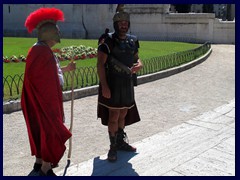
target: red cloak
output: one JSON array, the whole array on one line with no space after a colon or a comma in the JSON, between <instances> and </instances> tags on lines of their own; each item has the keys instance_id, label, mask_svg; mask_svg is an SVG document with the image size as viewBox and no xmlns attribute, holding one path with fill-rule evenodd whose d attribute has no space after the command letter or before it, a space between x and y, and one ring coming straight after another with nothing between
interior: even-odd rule
<instances>
[{"instance_id":1,"label":"red cloak","mask_svg":"<svg viewBox=\"0 0 240 180\"><path fill-rule=\"evenodd\" d=\"M43 159L44 161L54 163L52 164L57 164L60 160L63 155L66 148L65 143L71 136L71 132L67 129L63 123L63 108L62 93L58 76L56 62L54 58L53 54L51 50L48 46L40 45L34 45L30 50L27 57L26 62L26 67L25 71L23 87L21 99L21 104L27 127L31 150L31 154Z\"/></svg>"}]
</instances>

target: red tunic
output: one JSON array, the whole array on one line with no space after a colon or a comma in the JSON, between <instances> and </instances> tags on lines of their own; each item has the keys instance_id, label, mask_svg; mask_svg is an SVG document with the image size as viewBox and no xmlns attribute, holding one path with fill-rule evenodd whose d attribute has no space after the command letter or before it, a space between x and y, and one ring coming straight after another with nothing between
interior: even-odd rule
<instances>
[{"instance_id":1,"label":"red tunic","mask_svg":"<svg viewBox=\"0 0 240 180\"><path fill-rule=\"evenodd\" d=\"M58 76L56 62L54 58L53 54L51 50L48 46L40 45L34 45L30 50L27 57L26 61L26 65L21 101L22 110L24 115L27 127L32 155L42 159L47 162L50 162L54 164L58 163L63 155L66 148L64 143L72 136L71 132L67 129L63 123L63 110L62 93Z\"/></svg>"}]
</instances>

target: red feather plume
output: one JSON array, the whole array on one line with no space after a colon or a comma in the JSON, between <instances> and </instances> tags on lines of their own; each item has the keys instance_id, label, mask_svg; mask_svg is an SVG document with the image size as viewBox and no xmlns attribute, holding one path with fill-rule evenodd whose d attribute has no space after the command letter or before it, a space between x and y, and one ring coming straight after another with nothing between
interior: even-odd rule
<instances>
[{"instance_id":1,"label":"red feather plume","mask_svg":"<svg viewBox=\"0 0 240 180\"><path fill-rule=\"evenodd\" d=\"M64 21L64 15L62 11L58 9L54 8L41 8L31 13L27 18L25 22L25 25L28 30L29 34L30 33L41 23L46 21L52 21L56 23L58 21Z\"/></svg>"}]
</instances>

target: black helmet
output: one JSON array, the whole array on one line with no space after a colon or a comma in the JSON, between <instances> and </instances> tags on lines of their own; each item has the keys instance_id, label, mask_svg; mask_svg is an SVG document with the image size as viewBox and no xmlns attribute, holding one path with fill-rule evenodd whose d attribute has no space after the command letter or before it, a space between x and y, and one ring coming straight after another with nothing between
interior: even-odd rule
<instances>
[{"instance_id":1,"label":"black helmet","mask_svg":"<svg viewBox=\"0 0 240 180\"><path fill-rule=\"evenodd\" d=\"M121 12L116 12L116 13L113 18L113 22L123 21L127 21L130 22L130 17L128 13L127 12L119 11Z\"/></svg>"},{"instance_id":2,"label":"black helmet","mask_svg":"<svg viewBox=\"0 0 240 180\"><path fill-rule=\"evenodd\" d=\"M121 11L118 12L117 11L113 18L113 24L115 32L118 33L119 29L118 24L116 24L120 21L127 21L128 23L128 28L130 28L130 16L127 12Z\"/></svg>"}]
</instances>

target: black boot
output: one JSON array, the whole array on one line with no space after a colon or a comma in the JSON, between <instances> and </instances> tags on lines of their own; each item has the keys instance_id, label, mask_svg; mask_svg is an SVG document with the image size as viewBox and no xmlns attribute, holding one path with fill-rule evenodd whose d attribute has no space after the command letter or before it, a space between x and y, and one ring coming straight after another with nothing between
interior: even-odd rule
<instances>
[{"instance_id":1,"label":"black boot","mask_svg":"<svg viewBox=\"0 0 240 180\"><path fill-rule=\"evenodd\" d=\"M40 169L39 174L41 176L57 176L53 171L52 169L48 170L46 174Z\"/></svg>"},{"instance_id":2,"label":"black boot","mask_svg":"<svg viewBox=\"0 0 240 180\"><path fill-rule=\"evenodd\" d=\"M111 162L115 162L117 159L117 155L116 140L117 136L116 135L114 136L111 135L109 131L110 146L110 149L107 156L108 156L108 160Z\"/></svg>"},{"instance_id":3,"label":"black boot","mask_svg":"<svg viewBox=\"0 0 240 180\"><path fill-rule=\"evenodd\" d=\"M128 141L127 134L122 130L124 129L119 128L117 135L117 150L119 150L131 152L136 152L136 148L130 145L129 145L127 141Z\"/></svg>"},{"instance_id":4,"label":"black boot","mask_svg":"<svg viewBox=\"0 0 240 180\"><path fill-rule=\"evenodd\" d=\"M41 169L42 164L36 163L34 163L33 170L37 172Z\"/></svg>"}]
</instances>

